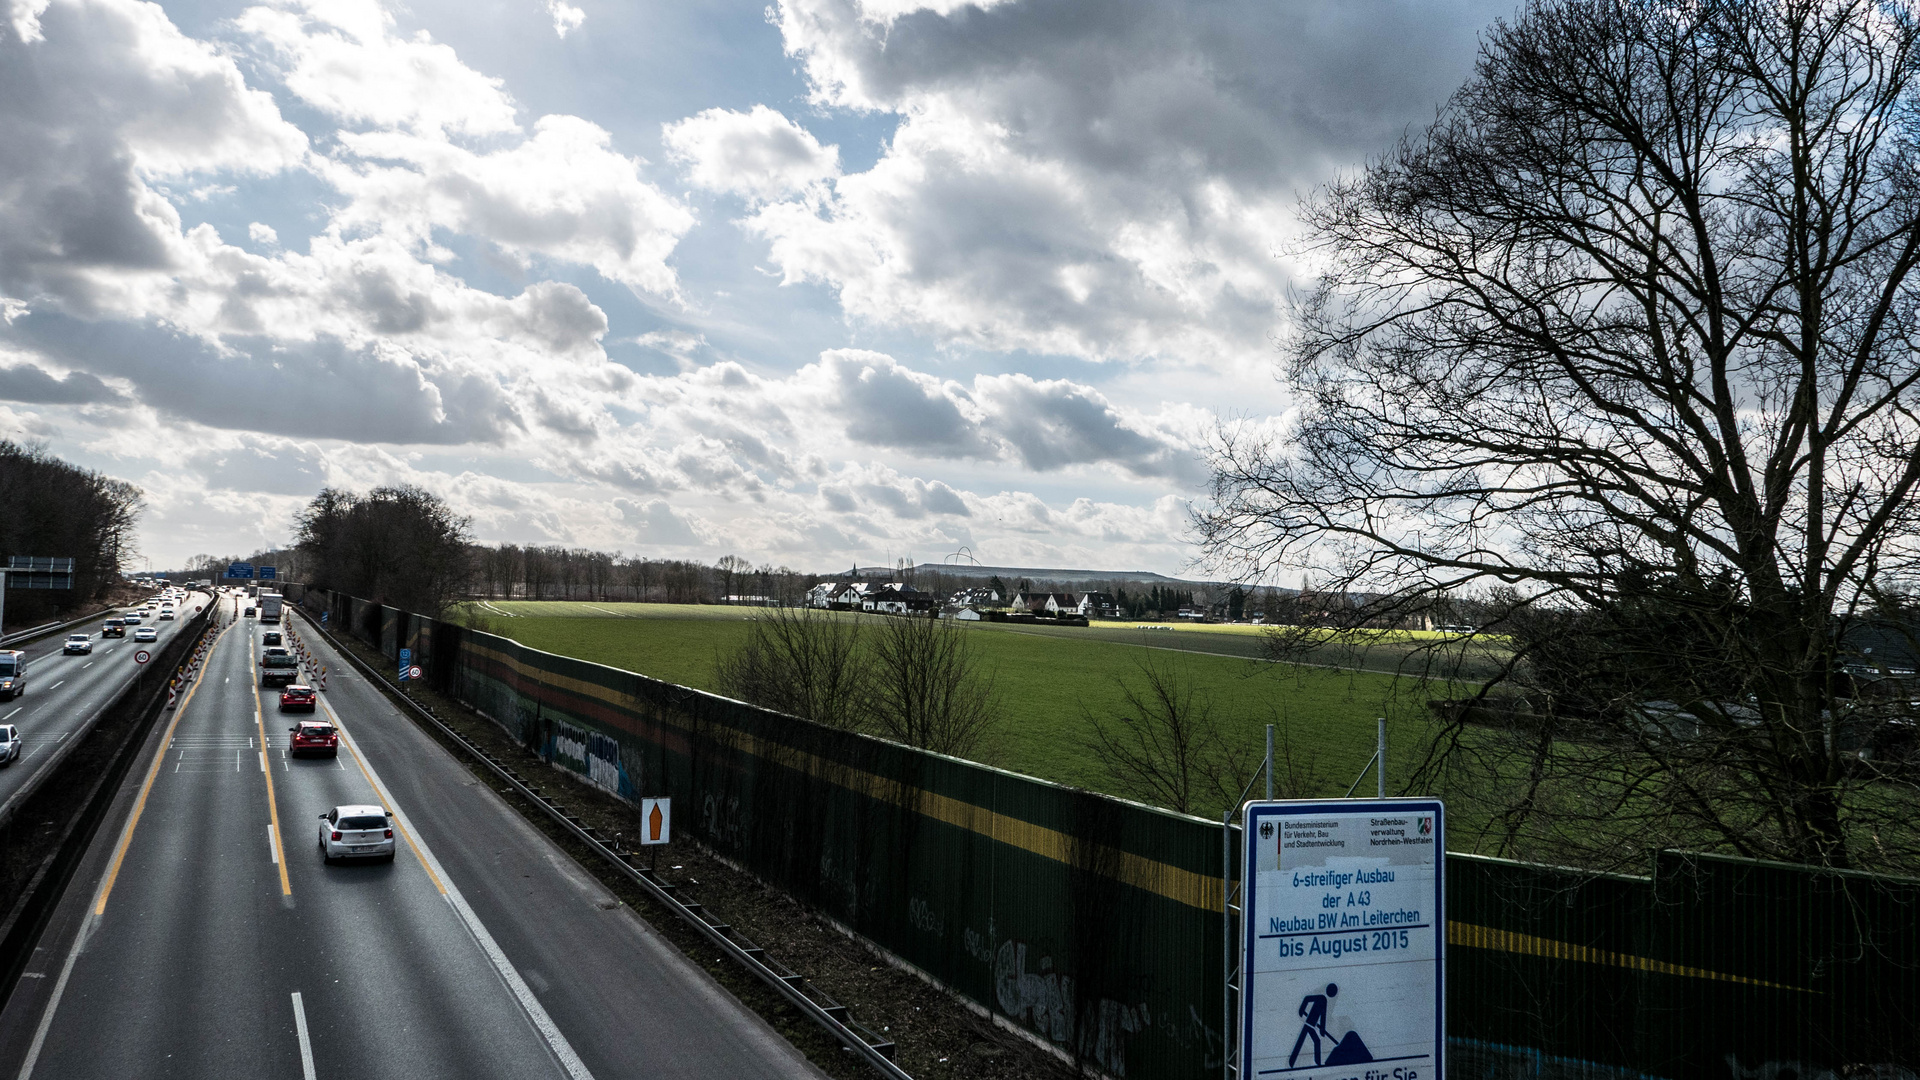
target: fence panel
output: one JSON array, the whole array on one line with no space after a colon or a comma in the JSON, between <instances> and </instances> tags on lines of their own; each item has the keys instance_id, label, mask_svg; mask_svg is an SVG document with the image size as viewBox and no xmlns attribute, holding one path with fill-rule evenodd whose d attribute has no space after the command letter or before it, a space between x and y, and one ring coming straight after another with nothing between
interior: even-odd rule
<instances>
[{"instance_id":1,"label":"fence panel","mask_svg":"<svg viewBox=\"0 0 1920 1080\"><path fill-rule=\"evenodd\" d=\"M622 798L672 795L677 826L983 1007L1111 1075L1189 1080L1218 1076L1221 1063L1221 839L1218 825L810 723L637 674L530 649L508 639L333 595L334 622L392 658L405 643L432 683L483 711L543 758ZM1663 854L1644 879L1452 854L1448 855L1450 1072L1476 1080L1818 1080L1822 1075L1917 1080L1920 1054L1920 883L1715 857Z\"/></svg>"}]
</instances>

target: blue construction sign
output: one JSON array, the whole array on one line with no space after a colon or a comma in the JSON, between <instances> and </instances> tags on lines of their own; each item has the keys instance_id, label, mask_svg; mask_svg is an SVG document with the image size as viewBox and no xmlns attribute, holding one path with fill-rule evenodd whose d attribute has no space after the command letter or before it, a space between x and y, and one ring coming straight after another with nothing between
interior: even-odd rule
<instances>
[{"instance_id":1,"label":"blue construction sign","mask_svg":"<svg viewBox=\"0 0 1920 1080\"><path fill-rule=\"evenodd\" d=\"M1250 802L1245 809L1243 944L1240 1047L1241 1077L1295 1077L1305 1080L1442 1080L1445 1042L1444 808L1436 799Z\"/></svg>"},{"instance_id":2,"label":"blue construction sign","mask_svg":"<svg viewBox=\"0 0 1920 1080\"><path fill-rule=\"evenodd\" d=\"M223 576L227 579L252 579L254 575L254 568L252 564L246 563L232 563L227 567Z\"/></svg>"},{"instance_id":3,"label":"blue construction sign","mask_svg":"<svg viewBox=\"0 0 1920 1080\"><path fill-rule=\"evenodd\" d=\"M409 672L412 666L411 661L411 649L401 647L398 651L398 663L399 667L398 678L402 680L409 678Z\"/></svg>"}]
</instances>

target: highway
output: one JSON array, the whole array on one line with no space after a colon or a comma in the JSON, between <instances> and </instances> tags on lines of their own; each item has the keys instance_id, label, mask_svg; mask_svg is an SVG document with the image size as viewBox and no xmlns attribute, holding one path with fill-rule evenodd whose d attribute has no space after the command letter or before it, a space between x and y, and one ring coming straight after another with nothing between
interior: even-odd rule
<instances>
[{"instance_id":1,"label":"highway","mask_svg":"<svg viewBox=\"0 0 1920 1080\"><path fill-rule=\"evenodd\" d=\"M52 751L77 732L139 672L134 653L143 648L156 656L198 607L211 602L207 593L189 592L181 607L182 619L156 622L150 614L142 624L158 628L157 642L135 644L131 626L125 639L102 639L99 626L106 616L68 631L59 632L20 648L28 655L28 693L12 700L0 699L0 723L13 723L20 731L23 747L21 759L0 769L0 808L52 758ZM92 636L92 655L62 655L67 633L84 631ZM167 675L156 670L149 677L163 678Z\"/></svg>"},{"instance_id":2,"label":"highway","mask_svg":"<svg viewBox=\"0 0 1920 1080\"><path fill-rule=\"evenodd\" d=\"M221 636L192 695L153 735L148 757L133 771L0 1020L0 1077L363 1078L820 1077L792 1046L659 937L351 670L313 633L307 638L333 669L319 715L337 720L345 736L338 759L287 759L287 720L277 713L277 693L256 687L257 624L245 618ZM324 865L317 849L318 814L342 803L381 803L394 812L402 842L393 863Z\"/></svg>"}]
</instances>

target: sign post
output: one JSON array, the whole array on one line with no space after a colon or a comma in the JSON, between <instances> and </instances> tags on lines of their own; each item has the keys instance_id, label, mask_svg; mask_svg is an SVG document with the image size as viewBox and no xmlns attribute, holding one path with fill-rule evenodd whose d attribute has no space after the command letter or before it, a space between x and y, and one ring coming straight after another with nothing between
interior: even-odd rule
<instances>
[{"instance_id":1,"label":"sign post","mask_svg":"<svg viewBox=\"0 0 1920 1080\"><path fill-rule=\"evenodd\" d=\"M398 663L399 667L398 678L404 680L415 677L410 674L414 668L411 663L412 651L408 648L399 648L398 653Z\"/></svg>"},{"instance_id":2,"label":"sign post","mask_svg":"<svg viewBox=\"0 0 1920 1080\"><path fill-rule=\"evenodd\" d=\"M1445 1026L1444 808L1437 799L1250 802L1245 806L1241 968L1244 980L1238 1011L1240 1078L1271 1077L1293 1080L1444 1080Z\"/></svg>"},{"instance_id":3,"label":"sign post","mask_svg":"<svg viewBox=\"0 0 1920 1080\"><path fill-rule=\"evenodd\" d=\"M642 824L641 841L642 845L664 845L670 843L671 802L670 798L641 798L641 818Z\"/></svg>"},{"instance_id":4,"label":"sign post","mask_svg":"<svg viewBox=\"0 0 1920 1080\"><path fill-rule=\"evenodd\" d=\"M254 568L251 563L230 563L223 575L224 579L239 580L251 580L254 576Z\"/></svg>"}]
</instances>

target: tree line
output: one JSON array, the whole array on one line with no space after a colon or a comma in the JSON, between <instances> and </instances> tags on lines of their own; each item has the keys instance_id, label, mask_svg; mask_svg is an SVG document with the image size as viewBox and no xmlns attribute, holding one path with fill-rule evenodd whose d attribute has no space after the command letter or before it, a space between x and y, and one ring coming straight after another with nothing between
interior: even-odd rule
<instances>
[{"instance_id":1,"label":"tree line","mask_svg":"<svg viewBox=\"0 0 1920 1080\"><path fill-rule=\"evenodd\" d=\"M136 526L144 503L141 490L130 483L64 462L41 446L0 439L0 562L11 556L73 557L75 585L71 591L8 589L6 614L13 623L31 622L106 597L137 553Z\"/></svg>"}]
</instances>

